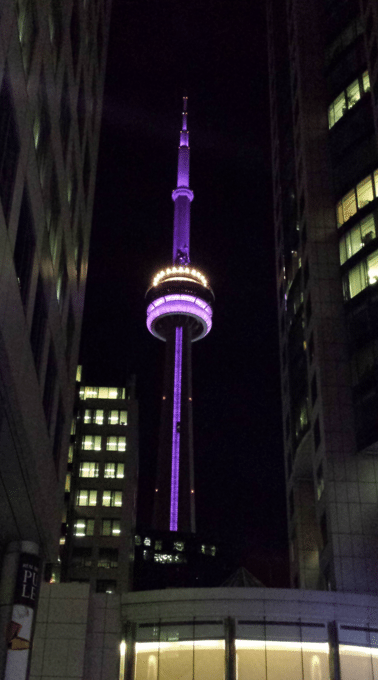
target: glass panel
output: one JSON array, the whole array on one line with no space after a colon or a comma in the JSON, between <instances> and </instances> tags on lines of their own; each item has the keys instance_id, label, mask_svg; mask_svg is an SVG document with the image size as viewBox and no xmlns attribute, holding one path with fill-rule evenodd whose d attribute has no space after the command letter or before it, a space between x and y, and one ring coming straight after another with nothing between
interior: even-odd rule
<instances>
[{"instance_id":1,"label":"glass panel","mask_svg":"<svg viewBox=\"0 0 378 680\"><path fill-rule=\"evenodd\" d=\"M97 409L95 413L95 423L101 425L102 425L104 421L104 411L101 409Z\"/></svg>"},{"instance_id":2,"label":"glass panel","mask_svg":"<svg viewBox=\"0 0 378 680\"><path fill-rule=\"evenodd\" d=\"M366 263L362 262L348 272L349 288L349 292L350 298L352 298L366 288L367 285L365 273L365 264Z\"/></svg>"},{"instance_id":3,"label":"glass panel","mask_svg":"<svg viewBox=\"0 0 378 680\"><path fill-rule=\"evenodd\" d=\"M366 92L370 91L370 81L368 71L365 71L362 76L363 84L363 88L364 92Z\"/></svg>"},{"instance_id":4,"label":"glass panel","mask_svg":"<svg viewBox=\"0 0 378 680\"><path fill-rule=\"evenodd\" d=\"M109 390L109 394L108 398L111 399L117 399L118 397L118 388L108 388Z\"/></svg>"},{"instance_id":5,"label":"glass panel","mask_svg":"<svg viewBox=\"0 0 378 680\"><path fill-rule=\"evenodd\" d=\"M123 463L119 463L117 466L117 478L124 478L124 465Z\"/></svg>"},{"instance_id":6,"label":"glass panel","mask_svg":"<svg viewBox=\"0 0 378 680\"><path fill-rule=\"evenodd\" d=\"M117 450L117 437L108 437L107 440L107 450L111 450L113 451Z\"/></svg>"},{"instance_id":7,"label":"glass panel","mask_svg":"<svg viewBox=\"0 0 378 680\"><path fill-rule=\"evenodd\" d=\"M136 643L136 657L135 680L157 680L159 667L159 679L166 678L180 678L180 680L193 680L193 678L211 680L223 680L225 671L224 664L225 652L224 641L220 640L163 642L159 643L153 642L142 642ZM249 668L249 678L252 676Z\"/></svg>"},{"instance_id":8,"label":"glass panel","mask_svg":"<svg viewBox=\"0 0 378 680\"><path fill-rule=\"evenodd\" d=\"M119 411L117 410L113 410L109 412L109 417L108 421L110 425L118 424L119 418Z\"/></svg>"},{"instance_id":9,"label":"glass panel","mask_svg":"<svg viewBox=\"0 0 378 680\"><path fill-rule=\"evenodd\" d=\"M339 243L340 263L341 265L344 264L347 259L346 242L345 236L344 238L343 236Z\"/></svg>"},{"instance_id":10,"label":"glass panel","mask_svg":"<svg viewBox=\"0 0 378 680\"><path fill-rule=\"evenodd\" d=\"M88 521L87 519L87 526L86 535L91 536L94 534L94 521L93 519L89 519Z\"/></svg>"},{"instance_id":11,"label":"glass panel","mask_svg":"<svg viewBox=\"0 0 378 680\"><path fill-rule=\"evenodd\" d=\"M374 215L370 213L365 219L361 221L360 225L361 229L361 239L362 245L366 245L368 243L376 237L376 232L374 219Z\"/></svg>"},{"instance_id":12,"label":"glass panel","mask_svg":"<svg viewBox=\"0 0 378 680\"><path fill-rule=\"evenodd\" d=\"M339 644L340 663L341 673L343 680L355 680L355 678L364 678L364 680L373 680L371 656L371 650L367 647L363 647Z\"/></svg>"},{"instance_id":13,"label":"glass panel","mask_svg":"<svg viewBox=\"0 0 378 680\"><path fill-rule=\"evenodd\" d=\"M333 106L335 123L343 116L346 108L346 101L345 94L343 91L334 101L332 105Z\"/></svg>"},{"instance_id":14,"label":"glass panel","mask_svg":"<svg viewBox=\"0 0 378 680\"><path fill-rule=\"evenodd\" d=\"M92 410L85 410L84 419L84 423L87 424L92 422Z\"/></svg>"},{"instance_id":15,"label":"glass panel","mask_svg":"<svg viewBox=\"0 0 378 680\"><path fill-rule=\"evenodd\" d=\"M367 258L367 262L368 278L369 284L371 285L375 284L378 280L378 251L376 251Z\"/></svg>"},{"instance_id":16,"label":"glass panel","mask_svg":"<svg viewBox=\"0 0 378 680\"><path fill-rule=\"evenodd\" d=\"M88 491L86 490L81 490L77 492L76 504L80 506L86 506L88 503Z\"/></svg>"},{"instance_id":17,"label":"glass panel","mask_svg":"<svg viewBox=\"0 0 378 680\"><path fill-rule=\"evenodd\" d=\"M368 203L374 199L373 186L372 181L372 177L369 175L357 185L357 193L358 207L359 209L363 207Z\"/></svg>"},{"instance_id":18,"label":"glass panel","mask_svg":"<svg viewBox=\"0 0 378 680\"><path fill-rule=\"evenodd\" d=\"M120 521L118 520L112 520L112 535L119 535L121 532L120 525Z\"/></svg>"},{"instance_id":19,"label":"glass panel","mask_svg":"<svg viewBox=\"0 0 378 680\"><path fill-rule=\"evenodd\" d=\"M342 201L339 201L337 205L336 211L337 213L337 225L340 226L344 223L343 209L342 205Z\"/></svg>"},{"instance_id":20,"label":"glass panel","mask_svg":"<svg viewBox=\"0 0 378 680\"><path fill-rule=\"evenodd\" d=\"M90 462L82 462L80 466L80 476L83 477L98 477L99 468L98 463Z\"/></svg>"},{"instance_id":21,"label":"glass panel","mask_svg":"<svg viewBox=\"0 0 378 680\"><path fill-rule=\"evenodd\" d=\"M356 198L354 188L349 193L344 196L342 200L343 216L344 223L357 212Z\"/></svg>"},{"instance_id":22,"label":"glass panel","mask_svg":"<svg viewBox=\"0 0 378 680\"><path fill-rule=\"evenodd\" d=\"M120 413L119 424L122 425L127 425L127 411L125 410L121 410Z\"/></svg>"},{"instance_id":23,"label":"glass panel","mask_svg":"<svg viewBox=\"0 0 378 680\"><path fill-rule=\"evenodd\" d=\"M360 225L358 224L349 232L348 237L348 250L350 253L349 257L353 255L359 251L362 247Z\"/></svg>"},{"instance_id":24,"label":"glass panel","mask_svg":"<svg viewBox=\"0 0 378 680\"><path fill-rule=\"evenodd\" d=\"M103 494L102 505L105 506L110 507L111 501L111 491L109 490L107 490L103 492Z\"/></svg>"},{"instance_id":25,"label":"glass panel","mask_svg":"<svg viewBox=\"0 0 378 680\"><path fill-rule=\"evenodd\" d=\"M95 506L97 502L97 490L90 490L89 493L89 505L91 506Z\"/></svg>"},{"instance_id":26,"label":"glass panel","mask_svg":"<svg viewBox=\"0 0 378 680\"><path fill-rule=\"evenodd\" d=\"M68 458L68 463L72 463L73 459L73 456L74 448L73 444L71 444L69 445Z\"/></svg>"},{"instance_id":27,"label":"glass panel","mask_svg":"<svg viewBox=\"0 0 378 680\"><path fill-rule=\"evenodd\" d=\"M114 491L113 494L112 505L116 507L121 507L122 505L122 492L120 491Z\"/></svg>"},{"instance_id":28,"label":"glass panel","mask_svg":"<svg viewBox=\"0 0 378 680\"><path fill-rule=\"evenodd\" d=\"M375 193L376 198L378 195L378 171L377 169L374 173L374 177Z\"/></svg>"},{"instance_id":29,"label":"glass panel","mask_svg":"<svg viewBox=\"0 0 378 680\"><path fill-rule=\"evenodd\" d=\"M111 520L103 520L102 523L102 535L111 535Z\"/></svg>"},{"instance_id":30,"label":"glass panel","mask_svg":"<svg viewBox=\"0 0 378 680\"><path fill-rule=\"evenodd\" d=\"M114 478L115 476L115 467L116 469L115 463L107 463L105 464L104 477L107 478Z\"/></svg>"},{"instance_id":31,"label":"glass panel","mask_svg":"<svg viewBox=\"0 0 378 680\"><path fill-rule=\"evenodd\" d=\"M84 399L93 398L97 398L98 394L98 388L96 387L85 387L84 390Z\"/></svg>"},{"instance_id":32,"label":"glass panel","mask_svg":"<svg viewBox=\"0 0 378 680\"><path fill-rule=\"evenodd\" d=\"M71 481L71 474L69 473L66 474L65 487L65 492L69 492L70 491Z\"/></svg>"},{"instance_id":33,"label":"glass panel","mask_svg":"<svg viewBox=\"0 0 378 680\"><path fill-rule=\"evenodd\" d=\"M108 397L108 392L109 388L105 387L100 387L99 390L99 398L107 399Z\"/></svg>"},{"instance_id":34,"label":"glass panel","mask_svg":"<svg viewBox=\"0 0 378 680\"><path fill-rule=\"evenodd\" d=\"M124 437L118 437L118 451L120 451L124 452L126 449L126 438Z\"/></svg>"},{"instance_id":35,"label":"glass panel","mask_svg":"<svg viewBox=\"0 0 378 680\"><path fill-rule=\"evenodd\" d=\"M349 109L353 107L357 102L360 98L360 88L358 79L356 79L352 84L347 87L347 101L348 107Z\"/></svg>"},{"instance_id":36,"label":"glass panel","mask_svg":"<svg viewBox=\"0 0 378 680\"><path fill-rule=\"evenodd\" d=\"M101 450L101 436L95 436L94 439L94 449L97 450Z\"/></svg>"}]
</instances>

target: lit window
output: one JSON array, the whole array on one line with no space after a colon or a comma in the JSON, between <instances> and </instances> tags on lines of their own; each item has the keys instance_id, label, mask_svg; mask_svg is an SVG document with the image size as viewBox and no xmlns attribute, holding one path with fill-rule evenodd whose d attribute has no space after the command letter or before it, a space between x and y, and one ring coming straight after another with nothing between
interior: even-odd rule
<instances>
[{"instance_id":1,"label":"lit window","mask_svg":"<svg viewBox=\"0 0 378 680\"><path fill-rule=\"evenodd\" d=\"M68 458L68 463L72 463L73 459L73 456L74 448L73 444L71 444L69 445Z\"/></svg>"},{"instance_id":2,"label":"lit window","mask_svg":"<svg viewBox=\"0 0 378 680\"><path fill-rule=\"evenodd\" d=\"M332 128L339 119L343 116L346 109L346 101L345 94L343 91L332 103L329 107L328 112L329 128Z\"/></svg>"},{"instance_id":3,"label":"lit window","mask_svg":"<svg viewBox=\"0 0 378 680\"><path fill-rule=\"evenodd\" d=\"M114 451L122 451L122 452L126 450L126 437L116 437L112 436L114 437L108 437L107 440L107 450Z\"/></svg>"},{"instance_id":4,"label":"lit window","mask_svg":"<svg viewBox=\"0 0 378 680\"><path fill-rule=\"evenodd\" d=\"M362 78L363 80L363 88L364 92L366 92L370 91L370 81L368 71L365 71L363 74Z\"/></svg>"},{"instance_id":5,"label":"lit window","mask_svg":"<svg viewBox=\"0 0 378 680\"><path fill-rule=\"evenodd\" d=\"M78 537L87 536L94 536L94 519L83 519L83 518L76 521L74 527L74 535Z\"/></svg>"},{"instance_id":6,"label":"lit window","mask_svg":"<svg viewBox=\"0 0 378 680\"><path fill-rule=\"evenodd\" d=\"M85 410L84 419L84 423L87 424L92 422L92 415L93 411L91 410Z\"/></svg>"},{"instance_id":7,"label":"lit window","mask_svg":"<svg viewBox=\"0 0 378 680\"><path fill-rule=\"evenodd\" d=\"M70 434L73 435L75 434L76 430L76 420L77 419L73 418L71 423L71 427Z\"/></svg>"},{"instance_id":8,"label":"lit window","mask_svg":"<svg viewBox=\"0 0 378 680\"><path fill-rule=\"evenodd\" d=\"M371 174L357 185L357 195L358 209L360 209L374 199L373 187Z\"/></svg>"},{"instance_id":9,"label":"lit window","mask_svg":"<svg viewBox=\"0 0 378 680\"><path fill-rule=\"evenodd\" d=\"M96 462L83 461L80 465L80 471L79 473L80 477L95 478L99 476L99 464Z\"/></svg>"},{"instance_id":10,"label":"lit window","mask_svg":"<svg viewBox=\"0 0 378 680\"><path fill-rule=\"evenodd\" d=\"M81 382L82 374L82 366L78 365L77 367L76 376L76 380L77 382Z\"/></svg>"},{"instance_id":11,"label":"lit window","mask_svg":"<svg viewBox=\"0 0 378 680\"><path fill-rule=\"evenodd\" d=\"M103 493L102 505L109 507L122 507L122 491L105 490Z\"/></svg>"},{"instance_id":12,"label":"lit window","mask_svg":"<svg viewBox=\"0 0 378 680\"><path fill-rule=\"evenodd\" d=\"M95 423L99 425L102 425L104 421L104 411L101 409L97 409L95 412Z\"/></svg>"},{"instance_id":13,"label":"lit window","mask_svg":"<svg viewBox=\"0 0 378 680\"><path fill-rule=\"evenodd\" d=\"M108 424L113 425L127 425L127 411L125 410L111 410L108 415Z\"/></svg>"},{"instance_id":14,"label":"lit window","mask_svg":"<svg viewBox=\"0 0 378 680\"><path fill-rule=\"evenodd\" d=\"M82 444L81 448L85 450L94 450L98 451L101 450L101 436L87 435L85 435L82 439Z\"/></svg>"},{"instance_id":15,"label":"lit window","mask_svg":"<svg viewBox=\"0 0 378 680\"><path fill-rule=\"evenodd\" d=\"M140 546L142 543L141 537L138 535L136 535L135 538L135 544L136 546Z\"/></svg>"},{"instance_id":16,"label":"lit window","mask_svg":"<svg viewBox=\"0 0 378 680\"><path fill-rule=\"evenodd\" d=\"M70 491L71 481L71 474L69 473L66 474L65 487L65 492L69 492Z\"/></svg>"},{"instance_id":17,"label":"lit window","mask_svg":"<svg viewBox=\"0 0 378 680\"><path fill-rule=\"evenodd\" d=\"M353 107L361 97L360 92L360 88L358 79L354 81L353 82L353 83L347 87L347 101L348 109Z\"/></svg>"},{"instance_id":18,"label":"lit window","mask_svg":"<svg viewBox=\"0 0 378 680\"><path fill-rule=\"evenodd\" d=\"M102 522L102 532L101 532L103 536L116 536L120 535L121 531L120 526L120 520L116 519L103 519Z\"/></svg>"},{"instance_id":19,"label":"lit window","mask_svg":"<svg viewBox=\"0 0 378 680\"><path fill-rule=\"evenodd\" d=\"M341 238L339 243L340 259L340 264L344 264L348 259L354 255L366 245L376 238L376 230L375 226L374 215L370 214L363 220L356 225Z\"/></svg>"},{"instance_id":20,"label":"lit window","mask_svg":"<svg viewBox=\"0 0 378 680\"><path fill-rule=\"evenodd\" d=\"M97 490L82 489L82 490L77 491L76 500L76 505L81 506L95 506L97 502Z\"/></svg>"},{"instance_id":21,"label":"lit window","mask_svg":"<svg viewBox=\"0 0 378 680\"><path fill-rule=\"evenodd\" d=\"M344 294L345 299L348 300L356 296L369 285L375 285L378 281L378 251L375 251L354 267L348 271L343 280Z\"/></svg>"},{"instance_id":22,"label":"lit window","mask_svg":"<svg viewBox=\"0 0 378 680\"><path fill-rule=\"evenodd\" d=\"M151 539L148 537L146 537L143 542L145 546L150 547L151 545Z\"/></svg>"},{"instance_id":23,"label":"lit window","mask_svg":"<svg viewBox=\"0 0 378 680\"><path fill-rule=\"evenodd\" d=\"M60 537L59 543L60 545L64 545L66 541L66 539L63 535L62 537Z\"/></svg>"},{"instance_id":24,"label":"lit window","mask_svg":"<svg viewBox=\"0 0 378 680\"><path fill-rule=\"evenodd\" d=\"M119 479L124 478L124 464L122 463L106 463L105 466L104 473L104 477L107 478L117 478Z\"/></svg>"},{"instance_id":25,"label":"lit window","mask_svg":"<svg viewBox=\"0 0 378 680\"><path fill-rule=\"evenodd\" d=\"M180 541L175 541L173 545L174 550L179 551L183 551L185 547L185 546L184 542Z\"/></svg>"},{"instance_id":26,"label":"lit window","mask_svg":"<svg viewBox=\"0 0 378 680\"><path fill-rule=\"evenodd\" d=\"M83 399L126 399L126 389L124 388L95 387L92 386L88 386L80 388L80 398Z\"/></svg>"}]
</instances>

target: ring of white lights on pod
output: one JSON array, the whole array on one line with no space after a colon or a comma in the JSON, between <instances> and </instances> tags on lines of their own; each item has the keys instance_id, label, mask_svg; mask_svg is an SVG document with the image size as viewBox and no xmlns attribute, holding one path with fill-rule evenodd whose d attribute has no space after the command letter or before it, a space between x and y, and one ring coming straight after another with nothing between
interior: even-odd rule
<instances>
[{"instance_id":1,"label":"ring of white lights on pod","mask_svg":"<svg viewBox=\"0 0 378 680\"><path fill-rule=\"evenodd\" d=\"M183 280L194 281L201 284L206 287L208 287L208 282L205 276L199 271L189 266L177 265L168 268L157 273L154 277L152 285L154 287L163 281L176 280Z\"/></svg>"},{"instance_id":2,"label":"ring of white lights on pod","mask_svg":"<svg viewBox=\"0 0 378 680\"><path fill-rule=\"evenodd\" d=\"M193 339L194 342L206 336L212 328L212 310L209 304L202 299L194 296L182 294L173 294L158 298L151 303L147 309L147 328L154 336L162 340L166 339L155 331L155 322L160 318L166 316L182 314L196 319L202 326L202 331L199 336Z\"/></svg>"}]
</instances>

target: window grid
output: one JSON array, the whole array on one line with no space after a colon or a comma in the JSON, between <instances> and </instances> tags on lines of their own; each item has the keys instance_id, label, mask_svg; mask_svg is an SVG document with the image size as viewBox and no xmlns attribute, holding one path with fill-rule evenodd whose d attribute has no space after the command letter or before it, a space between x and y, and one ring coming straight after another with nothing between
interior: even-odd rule
<instances>
[{"instance_id":1,"label":"window grid","mask_svg":"<svg viewBox=\"0 0 378 680\"><path fill-rule=\"evenodd\" d=\"M79 475L80 477L89 478L97 478L99 475L99 465L97 462L83 461L80 465L80 470Z\"/></svg>"},{"instance_id":2,"label":"window grid","mask_svg":"<svg viewBox=\"0 0 378 680\"><path fill-rule=\"evenodd\" d=\"M365 178L355 187L348 192L337 204L336 208L337 222L337 226L340 227L346 222L362 208L377 197L378 193L378 170L374 170L374 175L369 175Z\"/></svg>"},{"instance_id":3,"label":"window grid","mask_svg":"<svg viewBox=\"0 0 378 680\"><path fill-rule=\"evenodd\" d=\"M104 536L116 536L120 535L121 531L120 526L120 520L116 519L103 519L102 522L102 529L101 534Z\"/></svg>"},{"instance_id":4,"label":"window grid","mask_svg":"<svg viewBox=\"0 0 378 680\"><path fill-rule=\"evenodd\" d=\"M110 436L112 437L107 437L107 443L106 447L108 451L119 451L124 452L126 449L126 437L122 437Z\"/></svg>"},{"instance_id":5,"label":"window grid","mask_svg":"<svg viewBox=\"0 0 378 680\"><path fill-rule=\"evenodd\" d=\"M91 450L100 451L101 449L101 436L95 435L85 435L82 439L82 444L81 448L84 450Z\"/></svg>"},{"instance_id":6,"label":"window grid","mask_svg":"<svg viewBox=\"0 0 378 680\"><path fill-rule=\"evenodd\" d=\"M365 71L360 77L355 80L341 93L337 96L328 108L328 120L330 129L344 116L346 112L352 108L360 99L363 95L370 90L370 83L368 71Z\"/></svg>"},{"instance_id":7,"label":"window grid","mask_svg":"<svg viewBox=\"0 0 378 680\"><path fill-rule=\"evenodd\" d=\"M376 232L374 215L370 214L363 220L357 224L341 238L339 243L340 263L342 265L350 258L358 252L371 241L376 237Z\"/></svg>"},{"instance_id":8,"label":"window grid","mask_svg":"<svg viewBox=\"0 0 378 680\"><path fill-rule=\"evenodd\" d=\"M108 507L122 507L122 491L112 490L104 490L103 492L102 505Z\"/></svg>"},{"instance_id":9,"label":"window grid","mask_svg":"<svg viewBox=\"0 0 378 680\"><path fill-rule=\"evenodd\" d=\"M117 478L119 479L124 478L124 464L122 463L117 463L114 462L110 463L105 463L104 474L104 478Z\"/></svg>"},{"instance_id":10,"label":"window grid","mask_svg":"<svg viewBox=\"0 0 378 680\"><path fill-rule=\"evenodd\" d=\"M82 489L77 491L76 500L76 505L81 506L95 506L97 502L97 490L89 489Z\"/></svg>"},{"instance_id":11,"label":"window grid","mask_svg":"<svg viewBox=\"0 0 378 680\"><path fill-rule=\"evenodd\" d=\"M78 537L89 536L94 536L94 519L85 519L81 518L76 521L74 527L74 535Z\"/></svg>"}]
</instances>

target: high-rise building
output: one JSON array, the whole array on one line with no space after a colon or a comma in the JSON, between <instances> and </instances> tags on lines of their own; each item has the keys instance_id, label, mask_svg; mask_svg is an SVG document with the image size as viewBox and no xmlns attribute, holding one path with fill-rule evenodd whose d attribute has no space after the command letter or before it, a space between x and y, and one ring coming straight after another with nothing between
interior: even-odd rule
<instances>
[{"instance_id":1,"label":"high-rise building","mask_svg":"<svg viewBox=\"0 0 378 680\"><path fill-rule=\"evenodd\" d=\"M268 2L269 64L277 281L282 382L283 416L292 586L364 592L377 591L376 576L378 561L378 382L378 238L378 149L377 144L378 64L378 7L372 0L285 0Z\"/></svg>"},{"instance_id":2,"label":"high-rise building","mask_svg":"<svg viewBox=\"0 0 378 680\"><path fill-rule=\"evenodd\" d=\"M75 377L86 281L89 241L92 213L110 11L110 1L90 2L71 0L5 0L0 7L0 227L1 249L0 272L0 559L2 570L1 587L1 630L10 617L18 553L38 553L40 560L55 560L62 514L58 499L62 498L74 394ZM3 642L0 646L0 657L4 651ZM0 676L3 666L0 658Z\"/></svg>"},{"instance_id":3,"label":"high-rise building","mask_svg":"<svg viewBox=\"0 0 378 680\"><path fill-rule=\"evenodd\" d=\"M60 576L65 581L89 582L92 592L123 592L130 588L131 571L129 567L132 560L135 528L138 461L138 415L135 394L135 381L131 380L126 387L92 387L81 383L71 431L65 497L66 503L64 520L62 524Z\"/></svg>"},{"instance_id":4,"label":"high-rise building","mask_svg":"<svg viewBox=\"0 0 378 680\"><path fill-rule=\"evenodd\" d=\"M183 97L182 126L178 156L177 188L171 193L175 205L174 213L173 248L172 263L155 275L146 296L148 304L147 313L147 327L152 334L166 343L165 369L163 386L160 433L153 517L153 528L162 531L195 532L195 503L193 445L191 355L191 343L200 340L210 331L212 323L212 305L214 296L206 278L190 261L190 205L194 195L189 186L189 166L190 154L187 121L187 97Z\"/></svg>"}]
</instances>

